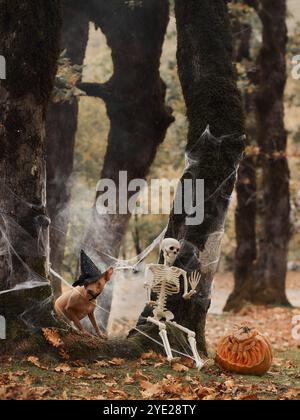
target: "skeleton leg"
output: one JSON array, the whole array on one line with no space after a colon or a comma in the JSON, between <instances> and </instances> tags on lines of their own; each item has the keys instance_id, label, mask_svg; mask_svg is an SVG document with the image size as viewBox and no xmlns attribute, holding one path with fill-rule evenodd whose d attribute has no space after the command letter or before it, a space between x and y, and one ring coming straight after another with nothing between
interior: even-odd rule
<instances>
[{"instance_id":1,"label":"skeleton leg","mask_svg":"<svg viewBox=\"0 0 300 420\"><path fill-rule=\"evenodd\" d=\"M197 349L197 345L195 337L196 333L184 327L173 321L169 321L168 323L176 328L177 328L182 331L188 335L188 340L194 357L196 362L196 365L197 369L201 370L205 364L205 363L201 358L199 354Z\"/></svg>"},{"instance_id":2,"label":"skeleton leg","mask_svg":"<svg viewBox=\"0 0 300 420\"><path fill-rule=\"evenodd\" d=\"M149 317L147 320L147 321L156 325L159 327L159 334L163 342L164 346L167 356L167 360L170 362L174 359L172 353L172 352L168 338L166 329L166 325L155 318Z\"/></svg>"}]
</instances>

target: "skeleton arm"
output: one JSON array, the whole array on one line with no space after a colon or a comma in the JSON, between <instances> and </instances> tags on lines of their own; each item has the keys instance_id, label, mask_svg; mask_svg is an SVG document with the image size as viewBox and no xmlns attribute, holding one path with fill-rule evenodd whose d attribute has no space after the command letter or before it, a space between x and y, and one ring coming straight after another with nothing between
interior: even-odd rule
<instances>
[{"instance_id":1,"label":"skeleton arm","mask_svg":"<svg viewBox=\"0 0 300 420\"><path fill-rule=\"evenodd\" d=\"M147 303L149 303L149 305L152 301L151 300L152 282L152 276L151 265L146 267L145 276L146 282L145 280L144 287L146 289L147 295Z\"/></svg>"},{"instance_id":2,"label":"skeleton arm","mask_svg":"<svg viewBox=\"0 0 300 420\"><path fill-rule=\"evenodd\" d=\"M187 274L184 270L183 272L184 286L184 291L183 298L185 299L189 299L190 297L188 291L188 281Z\"/></svg>"},{"instance_id":3,"label":"skeleton arm","mask_svg":"<svg viewBox=\"0 0 300 420\"><path fill-rule=\"evenodd\" d=\"M184 279L184 293L183 298L187 300L189 299L197 293L197 291L196 290L201 278L201 273L200 273L196 271L189 275L189 278L188 278L186 273L185 272ZM191 288L190 292L188 292L188 283L190 284Z\"/></svg>"}]
</instances>

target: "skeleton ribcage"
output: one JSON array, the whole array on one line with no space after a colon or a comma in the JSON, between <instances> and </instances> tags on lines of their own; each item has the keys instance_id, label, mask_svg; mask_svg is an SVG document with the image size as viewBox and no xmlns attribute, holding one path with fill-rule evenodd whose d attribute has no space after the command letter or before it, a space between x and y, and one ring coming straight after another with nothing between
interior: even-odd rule
<instances>
[{"instance_id":1,"label":"skeleton ribcage","mask_svg":"<svg viewBox=\"0 0 300 420\"><path fill-rule=\"evenodd\" d=\"M153 274L152 284L152 288L153 292L157 293L161 293L163 287L167 296L180 293L180 276L184 273L181 269L174 267L168 267L161 265L154 265L150 267L150 270Z\"/></svg>"}]
</instances>

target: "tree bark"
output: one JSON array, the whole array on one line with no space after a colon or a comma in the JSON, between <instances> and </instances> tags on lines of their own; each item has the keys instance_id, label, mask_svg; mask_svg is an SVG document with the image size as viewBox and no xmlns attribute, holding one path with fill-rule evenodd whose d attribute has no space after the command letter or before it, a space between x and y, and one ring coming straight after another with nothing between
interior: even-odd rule
<instances>
[{"instance_id":1,"label":"tree bark","mask_svg":"<svg viewBox=\"0 0 300 420\"><path fill-rule=\"evenodd\" d=\"M47 208L52 224L50 228L50 232L51 264L55 271L59 273L62 267L66 242L66 233L68 229L71 180L73 169L75 139L77 130L78 111L79 103L76 98L72 102L56 103L51 103L48 109L46 130L47 158ZM65 5L63 13L62 48L66 50L67 57L71 60L72 64L83 65L89 32L89 21L85 14L70 6ZM53 277L51 283L55 298L61 294L61 281Z\"/></svg>"},{"instance_id":2,"label":"tree bark","mask_svg":"<svg viewBox=\"0 0 300 420\"><path fill-rule=\"evenodd\" d=\"M20 338L29 332L20 315L31 306L51 297L51 288L46 279L48 275L49 249L48 238L49 220L46 214L45 135L45 125L46 109L53 87L59 53L59 38L61 23L61 0L43 1L6 0L1 2L0 15L0 27L1 51L7 61L7 79L0 82L0 134L1 138L0 151L0 170L1 186L0 190L1 212L0 222L1 238L1 251L0 292L17 286L21 289L24 282L33 281L41 276L46 283L34 289L14 291L10 293L0 294L0 312L7 320L7 339ZM38 325L48 322L51 313L44 310ZM33 239L27 243L28 237Z\"/></svg>"},{"instance_id":3,"label":"tree bark","mask_svg":"<svg viewBox=\"0 0 300 420\"><path fill-rule=\"evenodd\" d=\"M287 13L286 0L261 0L261 6L259 10L259 15L263 25L263 45L259 56L260 76L259 90L256 101L258 132L258 140L262 156L264 200L264 235L259 247L259 255L257 275L253 288L252 302L259 304L282 305L289 305L286 295L285 287L287 267L288 246L291 232L290 217L290 202L289 181L290 175L286 153L287 147L287 134L284 123L284 94L287 77L286 66L287 29L286 21Z\"/></svg>"},{"instance_id":4,"label":"tree bark","mask_svg":"<svg viewBox=\"0 0 300 420\"><path fill-rule=\"evenodd\" d=\"M145 0L142 4L132 8L122 0L116 0L112 2L101 1L97 2L90 0L79 6L85 10L92 21L98 25L106 36L108 45L112 51L112 58L114 66L114 73L112 77L105 85L84 84L79 87L91 95L101 97L105 101L111 125L108 141L108 146L103 168L100 179L109 179L115 182L118 195L119 189L119 173L124 170L127 174L127 186L132 179L145 179L154 160L158 147L164 140L168 127L174 120L171 114L171 109L165 106L165 97L166 87L160 77L159 69L163 43L169 19L169 6L167 0ZM128 211L122 215L119 208L116 215L100 215L96 208L97 199L101 198L101 193L97 193L88 228L85 237L86 250L96 262L106 265L111 264L112 260L105 255L118 256L119 252L131 215ZM112 299L113 281L100 299L100 305L107 311L97 315L103 326L107 326Z\"/></svg>"},{"instance_id":5,"label":"tree bark","mask_svg":"<svg viewBox=\"0 0 300 420\"><path fill-rule=\"evenodd\" d=\"M170 217L168 231L166 236L184 240L194 246L202 264L200 270L202 275L197 295L188 302L177 296L169 300L168 307L174 314L177 322L195 331L199 350L206 352L205 331L206 317L211 301L211 287L217 264L221 239L231 195L235 184L237 168L245 145L241 136L244 132L244 117L241 96L237 88L236 75L233 64L232 38L227 7L223 0L202 0L200 5L197 0L176 0L176 14L178 34L178 67L187 109L189 124L187 154L194 163L189 165L182 179L182 183L187 179L205 179L205 213L203 223L196 226L187 226L186 221L187 213L178 215L173 212ZM176 264L189 271L199 269L198 261L183 249ZM215 138L203 133L209 123ZM142 315L141 322L152 312L147 307Z\"/></svg>"}]
</instances>

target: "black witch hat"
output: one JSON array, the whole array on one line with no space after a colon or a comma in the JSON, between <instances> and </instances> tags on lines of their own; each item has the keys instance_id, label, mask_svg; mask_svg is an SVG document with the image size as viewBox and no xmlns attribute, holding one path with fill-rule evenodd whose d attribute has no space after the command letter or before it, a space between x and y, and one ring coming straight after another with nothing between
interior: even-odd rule
<instances>
[{"instance_id":1,"label":"black witch hat","mask_svg":"<svg viewBox=\"0 0 300 420\"><path fill-rule=\"evenodd\" d=\"M81 268L81 275L77 281L73 284L73 287L88 285L96 282L104 273L102 273L82 249L80 258Z\"/></svg>"}]
</instances>

